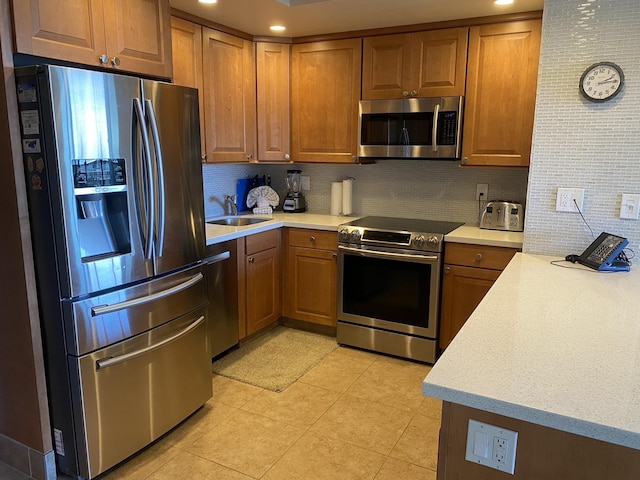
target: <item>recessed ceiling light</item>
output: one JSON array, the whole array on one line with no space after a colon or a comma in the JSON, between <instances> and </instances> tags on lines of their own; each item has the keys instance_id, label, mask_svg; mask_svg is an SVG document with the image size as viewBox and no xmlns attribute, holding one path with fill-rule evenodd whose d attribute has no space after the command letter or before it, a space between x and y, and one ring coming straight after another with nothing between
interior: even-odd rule
<instances>
[{"instance_id":1,"label":"recessed ceiling light","mask_svg":"<svg viewBox=\"0 0 640 480\"><path fill-rule=\"evenodd\" d=\"M285 30L286 29L285 26L279 25L272 25L271 27L270 25L270 30L276 32L281 32Z\"/></svg>"},{"instance_id":2,"label":"recessed ceiling light","mask_svg":"<svg viewBox=\"0 0 640 480\"><path fill-rule=\"evenodd\" d=\"M514 0L495 0L494 3L494 4L499 5L509 5L514 3Z\"/></svg>"},{"instance_id":3,"label":"recessed ceiling light","mask_svg":"<svg viewBox=\"0 0 640 480\"><path fill-rule=\"evenodd\" d=\"M217 0L199 0L200 3L208 4L212 4L217 3Z\"/></svg>"}]
</instances>

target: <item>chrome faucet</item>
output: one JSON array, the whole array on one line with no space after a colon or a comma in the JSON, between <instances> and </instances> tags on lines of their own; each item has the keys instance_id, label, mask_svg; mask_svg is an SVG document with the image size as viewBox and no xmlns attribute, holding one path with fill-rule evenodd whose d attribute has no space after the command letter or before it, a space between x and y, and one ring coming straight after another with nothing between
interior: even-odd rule
<instances>
[{"instance_id":1,"label":"chrome faucet","mask_svg":"<svg viewBox=\"0 0 640 480\"><path fill-rule=\"evenodd\" d=\"M224 195L225 203L230 205L231 215L237 216L238 214L237 199L237 195Z\"/></svg>"}]
</instances>

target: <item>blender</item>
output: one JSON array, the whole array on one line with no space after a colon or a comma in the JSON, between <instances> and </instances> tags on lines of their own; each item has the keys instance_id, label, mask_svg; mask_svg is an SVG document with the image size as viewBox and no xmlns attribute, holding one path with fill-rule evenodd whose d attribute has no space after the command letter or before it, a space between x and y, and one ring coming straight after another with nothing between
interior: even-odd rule
<instances>
[{"instance_id":1,"label":"blender","mask_svg":"<svg viewBox=\"0 0 640 480\"><path fill-rule=\"evenodd\" d=\"M283 203L283 211L293 213L304 212L306 209L306 202L301 190L301 170L287 170L287 175L285 180L288 192Z\"/></svg>"}]
</instances>

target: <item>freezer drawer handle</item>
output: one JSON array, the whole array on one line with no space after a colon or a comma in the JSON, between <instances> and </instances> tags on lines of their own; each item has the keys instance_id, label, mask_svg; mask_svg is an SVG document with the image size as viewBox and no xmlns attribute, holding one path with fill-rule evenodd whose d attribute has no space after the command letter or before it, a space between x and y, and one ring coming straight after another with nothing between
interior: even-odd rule
<instances>
[{"instance_id":1,"label":"freezer drawer handle","mask_svg":"<svg viewBox=\"0 0 640 480\"><path fill-rule=\"evenodd\" d=\"M126 354L115 357L110 357L96 361L96 368L97 370L118 364L139 356L161 347L187 334L202 324L205 320L205 316L200 316L200 317L184 329L172 336L155 344L146 347Z\"/></svg>"},{"instance_id":2,"label":"freezer drawer handle","mask_svg":"<svg viewBox=\"0 0 640 480\"><path fill-rule=\"evenodd\" d=\"M146 296L129 300L111 305L96 306L91 308L91 313L94 317L110 313L160 299L176 293L188 288L202 280L204 278L201 272L187 280L180 284L165 290Z\"/></svg>"}]
</instances>

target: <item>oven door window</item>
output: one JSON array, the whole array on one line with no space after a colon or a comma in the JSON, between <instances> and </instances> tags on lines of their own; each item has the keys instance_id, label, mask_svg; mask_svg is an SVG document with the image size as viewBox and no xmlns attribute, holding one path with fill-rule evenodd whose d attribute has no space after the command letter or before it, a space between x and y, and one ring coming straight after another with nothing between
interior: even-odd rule
<instances>
[{"instance_id":1,"label":"oven door window","mask_svg":"<svg viewBox=\"0 0 640 480\"><path fill-rule=\"evenodd\" d=\"M432 270L436 265L349 255L344 255L343 283L342 300L344 313L408 325L429 328L430 297Z\"/></svg>"}]
</instances>

